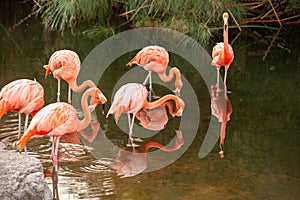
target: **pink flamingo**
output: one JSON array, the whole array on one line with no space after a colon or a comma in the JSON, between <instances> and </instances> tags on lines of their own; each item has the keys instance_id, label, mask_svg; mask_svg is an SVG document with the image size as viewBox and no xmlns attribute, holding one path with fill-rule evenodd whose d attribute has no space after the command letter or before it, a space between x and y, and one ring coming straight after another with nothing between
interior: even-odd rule
<instances>
[{"instance_id":1,"label":"pink flamingo","mask_svg":"<svg viewBox=\"0 0 300 200\"><path fill-rule=\"evenodd\" d=\"M213 57L212 63L217 69L217 84L219 87L219 71L222 65L223 66L225 67L224 83L225 87L226 87L227 72L232 61L233 61L234 57L234 52L232 47L228 43L228 20L229 16L228 13L224 13L223 16L224 26L224 30L223 34L224 42L217 43L214 47L212 51L212 59Z\"/></svg>"},{"instance_id":2,"label":"pink flamingo","mask_svg":"<svg viewBox=\"0 0 300 200\"><path fill-rule=\"evenodd\" d=\"M19 140L21 136L21 114L23 113L26 115L24 127L24 133L26 129L28 124L29 113L33 116L43 107L44 103L44 90L41 84L34 80L23 79L19 79L11 82L3 87L0 92L0 118L9 111L13 111L18 112L19 117L18 136Z\"/></svg>"},{"instance_id":3,"label":"pink flamingo","mask_svg":"<svg viewBox=\"0 0 300 200\"><path fill-rule=\"evenodd\" d=\"M78 132L86 128L89 124L91 120L91 113L88 107L88 97L91 96L92 100L95 104L103 104L107 101L106 98L98 88L94 87L89 89L84 93L82 97L81 102L82 109L84 113L84 118L81 120L78 119L77 114L75 108L71 105L67 103L62 102L58 102L50 104L42 108L33 118L28 128L23 136L18 143L21 149L25 146L26 142L32 138L39 137L47 136L51 136L53 141L52 150L52 158L54 166L56 171L58 170L58 161L57 157L59 140L62 135L70 133Z\"/></svg>"},{"instance_id":4,"label":"pink flamingo","mask_svg":"<svg viewBox=\"0 0 300 200\"><path fill-rule=\"evenodd\" d=\"M151 92L153 92L152 87L152 82L151 75L152 71L156 72L161 80L165 82L169 82L173 79L174 75L176 75L175 86L175 94L180 97L180 90L182 89L183 85L181 78L181 74L179 69L175 67L171 68L169 72L169 75L166 75L166 72L169 61L169 55L167 51L162 47L153 45L154 46L148 46L139 51L133 59L128 62L126 66L132 66L132 64L136 64L142 67L146 70L148 71L148 75L143 83L145 86L149 78L149 80L150 98L151 96Z\"/></svg>"},{"instance_id":5,"label":"pink flamingo","mask_svg":"<svg viewBox=\"0 0 300 200\"><path fill-rule=\"evenodd\" d=\"M122 113L127 113L128 117L129 129L129 138L132 145L133 145L132 131L135 117L138 112L142 109L152 109L157 107L169 100L174 100L176 104L176 116L181 116L185 105L183 101L178 97L174 95L167 95L153 102L147 102L147 96L148 92L145 86L141 84L135 83L129 83L124 85L120 88L118 90L115 94L114 99L106 117L111 114L115 114L115 119L117 124L119 118ZM130 114L134 114L131 120Z\"/></svg>"},{"instance_id":6,"label":"pink flamingo","mask_svg":"<svg viewBox=\"0 0 300 200\"><path fill-rule=\"evenodd\" d=\"M53 53L50 58L49 61L48 65L43 66L46 70L45 77L47 77L49 73L52 73L54 77L58 80L58 85L57 102L60 102L60 81L61 79L65 80L68 84L69 85L68 92L68 103L71 104L71 90L75 92L81 92L87 87L96 87L96 85L92 82L94 81L88 80L84 81L81 85L77 86L77 77L80 70L80 67L81 63L79 57L74 51L68 50L60 50Z\"/></svg>"}]
</instances>

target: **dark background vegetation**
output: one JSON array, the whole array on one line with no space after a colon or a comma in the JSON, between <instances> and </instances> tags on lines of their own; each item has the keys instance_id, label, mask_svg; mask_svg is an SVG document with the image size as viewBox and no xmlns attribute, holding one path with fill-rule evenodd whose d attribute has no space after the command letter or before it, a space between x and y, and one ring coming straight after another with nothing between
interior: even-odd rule
<instances>
[{"instance_id":1,"label":"dark background vegetation","mask_svg":"<svg viewBox=\"0 0 300 200\"><path fill-rule=\"evenodd\" d=\"M300 23L300 0L205 0L201 1L187 0L158 0L154 1L146 0L6 0L0 2L1 13L0 18L1 26L8 31L12 31L21 24L36 20L42 24L45 31L57 31L63 34L66 31L70 31L74 34L81 34L87 37L94 38L106 38L116 33L130 28L151 26L168 28L182 32L194 38L204 46L208 44L213 35L220 37L222 26L222 13L227 11L230 15L230 23L231 31L241 32L247 32L254 37L261 37L267 35L271 35L277 32L279 34L299 31L298 26Z\"/></svg>"}]
</instances>

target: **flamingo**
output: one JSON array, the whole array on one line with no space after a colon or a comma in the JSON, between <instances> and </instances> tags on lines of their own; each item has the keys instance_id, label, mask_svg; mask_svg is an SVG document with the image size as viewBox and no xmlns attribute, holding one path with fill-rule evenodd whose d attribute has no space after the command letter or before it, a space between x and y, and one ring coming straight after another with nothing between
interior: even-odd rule
<instances>
[{"instance_id":1,"label":"flamingo","mask_svg":"<svg viewBox=\"0 0 300 200\"><path fill-rule=\"evenodd\" d=\"M57 157L59 140L62 135L70 133L78 132L86 128L89 124L91 120L91 113L88 107L88 97L91 96L92 100L95 104L103 104L107 101L106 98L98 88L94 87L88 89L83 95L81 100L81 104L84 114L84 118L81 120L78 119L77 114L75 108L71 105L64 102L60 102L52 103L42 108L33 118L28 128L23 136L19 141L18 144L21 150L25 146L26 142L32 138L39 137L47 136L51 136L53 141L52 150L51 154L53 163L57 172L58 170L58 161Z\"/></svg>"},{"instance_id":2,"label":"flamingo","mask_svg":"<svg viewBox=\"0 0 300 200\"><path fill-rule=\"evenodd\" d=\"M174 75L176 76L175 83L175 94L180 97L180 90L182 89L183 85L181 78L181 74L179 69L175 67L171 68L168 75L166 75L166 72L169 61L169 55L167 51L162 47L154 45L149 46L145 47L142 50L137 53L135 57L126 64L126 66L131 66L134 64L136 64L142 67L146 70L148 71L148 75L143 83L145 86L149 78L150 100L151 98L151 92L153 92L152 87L152 81L151 77L152 71L156 72L161 80L165 82L169 82L173 79Z\"/></svg>"},{"instance_id":3,"label":"flamingo","mask_svg":"<svg viewBox=\"0 0 300 200\"><path fill-rule=\"evenodd\" d=\"M217 85L213 86L211 86L211 92L212 96L211 101L211 107L212 113L218 120L218 121L222 123L221 127L220 136L220 150L219 154L221 158L224 158L224 143L226 132L226 127L227 123L230 119L230 116L232 112L232 105L228 97L226 89L222 92L221 91Z\"/></svg>"},{"instance_id":4,"label":"flamingo","mask_svg":"<svg viewBox=\"0 0 300 200\"><path fill-rule=\"evenodd\" d=\"M217 43L214 47L212 51L212 57L213 59L211 64L217 68L217 83L219 87L219 71L222 65L223 66L225 67L224 83L225 87L227 87L226 85L227 73L228 69L234 58L234 53L233 49L229 43L228 45L228 20L229 16L228 13L224 13L223 16L224 26L223 37L224 42Z\"/></svg>"},{"instance_id":5,"label":"flamingo","mask_svg":"<svg viewBox=\"0 0 300 200\"><path fill-rule=\"evenodd\" d=\"M128 117L129 131L129 139L132 146L133 144L132 131L135 117L138 112L142 109L152 109L157 107L169 100L174 100L176 104L176 111L175 116L181 116L185 105L183 101L178 97L174 95L167 95L153 102L147 102L147 96L148 92L145 86L141 84L135 83L129 83L124 85L120 88L118 90L115 94L114 99L106 117L107 117L111 114L115 114L115 119L117 124L119 118L122 113L127 113ZM130 114L133 114L132 120Z\"/></svg>"},{"instance_id":6,"label":"flamingo","mask_svg":"<svg viewBox=\"0 0 300 200\"><path fill-rule=\"evenodd\" d=\"M0 92L0 118L9 111L13 111L18 112L19 121L18 132L18 141L21 136L21 115L23 112L26 116L25 118L24 129L24 133L26 129L28 124L29 113L33 116L43 107L44 103L44 90L41 84L34 80L23 79L19 79L9 83L2 88Z\"/></svg>"},{"instance_id":7,"label":"flamingo","mask_svg":"<svg viewBox=\"0 0 300 200\"><path fill-rule=\"evenodd\" d=\"M79 57L74 51L68 50L58 50L52 54L49 60L48 65L43 65L46 70L45 77L49 76L47 75L51 73L52 73L54 77L58 80L57 102L60 102L60 81L61 79L65 80L68 84L69 85L68 92L68 103L71 104L71 90L75 92L81 92L87 87L96 87L96 86L93 81L89 80L84 81L81 85L77 86L77 77L80 70L80 67L81 63Z\"/></svg>"},{"instance_id":8,"label":"flamingo","mask_svg":"<svg viewBox=\"0 0 300 200\"><path fill-rule=\"evenodd\" d=\"M165 152L172 152L178 150L184 144L184 140L182 136L182 134L180 130L175 130L176 132L177 137L174 146L168 147L164 146L161 144L157 142L151 141L146 142L135 148L130 147L126 147L122 149L119 151L117 156L111 165L111 168L115 170L118 175L121 175L121 178L130 177L137 175L144 171L147 167L147 153L150 148L157 148Z\"/></svg>"}]
</instances>

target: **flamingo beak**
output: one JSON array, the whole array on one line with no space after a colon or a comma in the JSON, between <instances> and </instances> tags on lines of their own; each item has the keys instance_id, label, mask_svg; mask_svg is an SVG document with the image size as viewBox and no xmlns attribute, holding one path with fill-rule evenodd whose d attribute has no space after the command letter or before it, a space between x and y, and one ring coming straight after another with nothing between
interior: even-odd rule
<instances>
[{"instance_id":1,"label":"flamingo beak","mask_svg":"<svg viewBox=\"0 0 300 200\"><path fill-rule=\"evenodd\" d=\"M100 93L98 96L102 105L102 114L104 114L105 108L105 107L107 100L105 96L104 97L103 93Z\"/></svg>"},{"instance_id":2,"label":"flamingo beak","mask_svg":"<svg viewBox=\"0 0 300 200\"><path fill-rule=\"evenodd\" d=\"M176 114L177 118L178 117L182 116L185 105L184 101L182 99L178 97L179 104L179 108Z\"/></svg>"},{"instance_id":3,"label":"flamingo beak","mask_svg":"<svg viewBox=\"0 0 300 200\"><path fill-rule=\"evenodd\" d=\"M106 97L102 94L104 93L100 93L98 96L100 100L101 104L105 104L107 101Z\"/></svg>"},{"instance_id":4,"label":"flamingo beak","mask_svg":"<svg viewBox=\"0 0 300 200\"><path fill-rule=\"evenodd\" d=\"M45 74L45 78L47 78L47 77L51 72L50 67L47 65L44 66L44 67L46 70Z\"/></svg>"},{"instance_id":5,"label":"flamingo beak","mask_svg":"<svg viewBox=\"0 0 300 200\"><path fill-rule=\"evenodd\" d=\"M130 66L131 68L132 64L136 64L137 63L136 59L136 55L134 58L129 61L126 65L126 66Z\"/></svg>"},{"instance_id":6,"label":"flamingo beak","mask_svg":"<svg viewBox=\"0 0 300 200\"><path fill-rule=\"evenodd\" d=\"M107 103L105 103L103 104L102 105L102 113L103 115L105 110L106 104Z\"/></svg>"}]
</instances>

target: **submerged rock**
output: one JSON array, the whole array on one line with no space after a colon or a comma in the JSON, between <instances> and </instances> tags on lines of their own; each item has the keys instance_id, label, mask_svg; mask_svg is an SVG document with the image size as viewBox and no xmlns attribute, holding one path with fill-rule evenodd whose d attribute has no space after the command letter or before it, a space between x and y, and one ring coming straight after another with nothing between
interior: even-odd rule
<instances>
[{"instance_id":1,"label":"submerged rock","mask_svg":"<svg viewBox=\"0 0 300 200\"><path fill-rule=\"evenodd\" d=\"M45 181L43 173L43 168L40 162L37 158L27 155L23 153L11 152L3 150L5 146L0 141L0 200L25 199L39 200L48 199L52 199L52 195L51 191Z\"/></svg>"}]
</instances>

